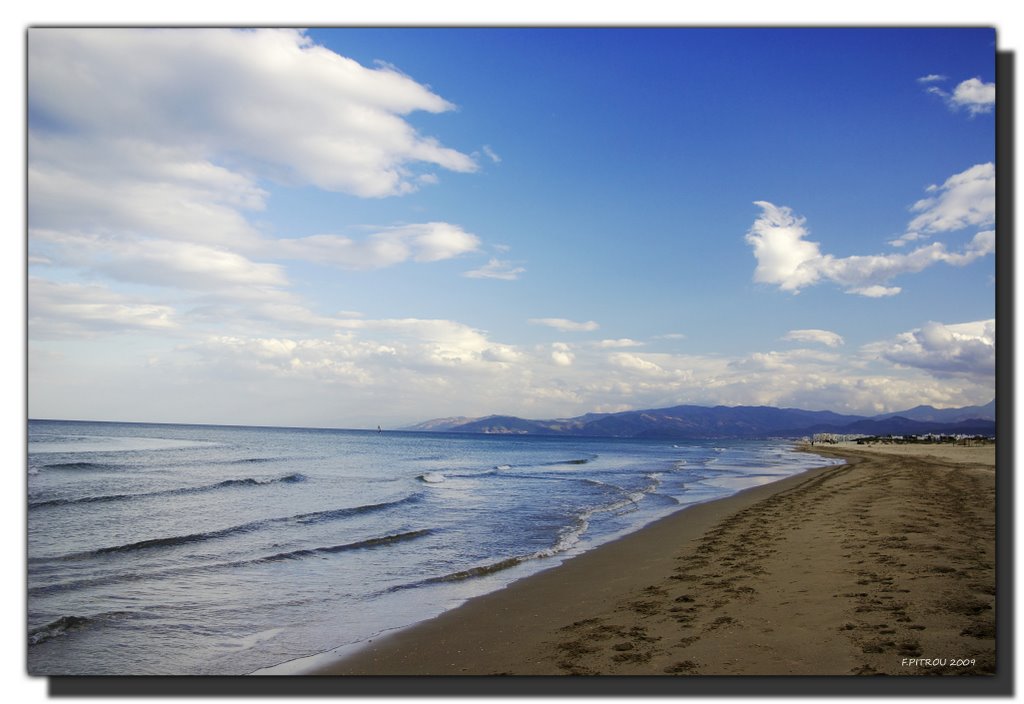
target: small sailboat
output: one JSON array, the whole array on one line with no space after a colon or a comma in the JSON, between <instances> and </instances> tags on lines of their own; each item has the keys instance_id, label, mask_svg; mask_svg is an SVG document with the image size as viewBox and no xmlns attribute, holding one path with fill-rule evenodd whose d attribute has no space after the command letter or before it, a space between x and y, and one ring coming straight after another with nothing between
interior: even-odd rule
<instances>
[{"instance_id":1,"label":"small sailboat","mask_svg":"<svg viewBox=\"0 0 1024 704\"><path fill-rule=\"evenodd\" d=\"M380 425L379 424L377 428L378 432L378 433L382 433L382 430Z\"/></svg>"}]
</instances>

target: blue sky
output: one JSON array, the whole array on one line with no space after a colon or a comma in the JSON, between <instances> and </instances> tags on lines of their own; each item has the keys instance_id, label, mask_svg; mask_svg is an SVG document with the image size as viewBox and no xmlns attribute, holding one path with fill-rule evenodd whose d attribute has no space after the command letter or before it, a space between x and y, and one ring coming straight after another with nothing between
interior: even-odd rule
<instances>
[{"instance_id":1,"label":"blue sky","mask_svg":"<svg viewBox=\"0 0 1024 704\"><path fill-rule=\"evenodd\" d=\"M30 30L29 35L29 410L32 417L366 427L395 426L431 417L496 413L549 417L687 403L764 404L865 413L984 403L994 396L994 31L990 29L331 29L264 31Z\"/></svg>"}]
</instances>

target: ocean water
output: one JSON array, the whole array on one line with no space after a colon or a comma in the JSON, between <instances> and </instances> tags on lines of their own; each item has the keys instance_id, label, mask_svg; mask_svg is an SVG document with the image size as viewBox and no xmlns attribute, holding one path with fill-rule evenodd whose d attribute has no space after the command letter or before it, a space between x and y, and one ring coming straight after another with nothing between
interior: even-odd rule
<instances>
[{"instance_id":1,"label":"ocean water","mask_svg":"<svg viewBox=\"0 0 1024 704\"><path fill-rule=\"evenodd\" d=\"M794 451L786 441L669 441L48 421L28 422L28 665L33 675L225 675L298 672L321 656L343 653L387 630L408 626L642 526L673 511L834 461Z\"/></svg>"}]
</instances>

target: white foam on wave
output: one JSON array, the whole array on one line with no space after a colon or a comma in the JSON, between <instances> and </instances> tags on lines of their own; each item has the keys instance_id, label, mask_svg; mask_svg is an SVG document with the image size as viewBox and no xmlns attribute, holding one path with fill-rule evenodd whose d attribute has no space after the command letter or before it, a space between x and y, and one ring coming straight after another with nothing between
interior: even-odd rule
<instances>
[{"instance_id":1,"label":"white foam on wave","mask_svg":"<svg viewBox=\"0 0 1024 704\"><path fill-rule=\"evenodd\" d=\"M652 473L644 476L652 481L647 485L638 490L631 492L621 487L592 479L587 480L595 484L602 484L618 490L624 495L623 499L609 504L592 508L581 513L572 525L563 529L556 544L550 548L535 552L531 557L537 558L544 557L550 557L570 550L581 542L583 536L589 528L590 520L595 514L614 512L627 507L636 508L645 495L653 492L661 484L661 473Z\"/></svg>"},{"instance_id":2,"label":"white foam on wave","mask_svg":"<svg viewBox=\"0 0 1024 704\"><path fill-rule=\"evenodd\" d=\"M589 519L595 511L591 510L579 515L573 525L569 526L562 530L556 543L552 547L537 551L530 556L530 558L539 558L550 557L567 551L579 544L583 535L589 527Z\"/></svg>"},{"instance_id":3,"label":"white foam on wave","mask_svg":"<svg viewBox=\"0 0 1024 704\"><path fill-rule=\"evenodd\" d=\"M431 483L431 484L444 482L446 478L443 474L434 472L429 472L417 477L422 481L426 483Z\"/></svg>"},{"instance_id":4,"label":"white foam on wave","mask_svg":"<svg viewBox=\"0 0 1024 704\"><path fill-rule=\"evenodd\" d=\"M214 647L224 650L233 651L238 651L251 649L262 643L270 640L276 637L286 629L282 627L275 627L235 638L214 643Z\"/></svg>"}]
</instances>

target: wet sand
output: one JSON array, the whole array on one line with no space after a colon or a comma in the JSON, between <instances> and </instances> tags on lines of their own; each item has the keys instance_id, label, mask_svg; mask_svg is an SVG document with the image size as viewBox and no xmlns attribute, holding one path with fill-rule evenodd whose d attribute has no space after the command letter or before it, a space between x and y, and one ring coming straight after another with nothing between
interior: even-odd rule
<instances>
[{"instance_id":1,"label":"wet sand","mask_svg":"<svg viewBox=\"0 0 1024 704\"><path fill-rule=\"evenodd\" d=\"M843 445L812 451L847 459L847 465L817 469L674 514L646 528L413 627L379 639L348 658L306 674L337 675L705 675L989 674L995 671L995 448Z\"/></svg>"}]
</instances>

